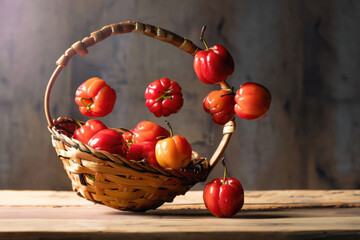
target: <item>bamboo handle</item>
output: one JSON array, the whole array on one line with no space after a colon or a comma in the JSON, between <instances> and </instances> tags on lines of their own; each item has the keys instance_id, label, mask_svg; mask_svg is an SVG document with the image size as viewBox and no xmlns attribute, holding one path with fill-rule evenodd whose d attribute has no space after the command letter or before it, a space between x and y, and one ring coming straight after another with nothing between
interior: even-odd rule
<instances>
[{"instance_id":1,"label":"bamboo handle","mask_svg":"<svg viewBox=\"0 0 360 240\"><path fill-rule=\"evenodd\" d=\"M54 125L51 115L49 104L50 96L52 88L57 78L63 69L67 66L71 59L76 55L82 56L88 54L88 48L102 41L111 36L119 34L130 33L138 33L169 43L193 56L202 49L198 47L189 40L178 35L170 31L151 25L133 21L126 21L105 26L99 30L92 33L80 41L75 42L56 62L57 66L49 80L45 93L44 101L45 115L49 126L51 129ZM220 143L220 144L210 161L210 168L212 168L218 161L225 150L231 135L235 129L234 127L229 127L230 125L235 126L235 122L231 121L226 125L224 127L223 138ZM222 88L229 88L225 81L220 84ZM229 129L233 129L230 132Z\"/></svg>"}]
</instances>

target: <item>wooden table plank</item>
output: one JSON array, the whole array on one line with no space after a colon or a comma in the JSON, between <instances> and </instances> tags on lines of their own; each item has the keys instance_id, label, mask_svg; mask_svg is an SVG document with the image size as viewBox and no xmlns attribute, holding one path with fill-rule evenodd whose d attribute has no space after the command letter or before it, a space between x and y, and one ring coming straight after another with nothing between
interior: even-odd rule
<instances>
[{"instance_id":1,"label":"wooden table plank","mask_svg":"<svg viewBox=\"0 0 360 240\"><path fill-rule=\"evenodd\" d=\"M298 236L302 236L306 239L315 235L319 235L323 237L329 237L350 236L354 239L359 239L360 233L359 224L360 226L359 211L354 212L342 211L340 215L335 218L330 216L340 213L332 209L320 209L315 211L308 209L303 210L297 209L284 212L280 211L273 212L263 211L254 213L250 212L243 212L230 219L219 219L205 213L189 214L173 214L169 213L157 214L148 214L144 216L140 216L135 214L114 213L108 215L103 212L95 211L89 215L85 213L76 217L70 216L66 219L60 219L56 216L52 219L31 218L27 219L22 218L16 219L0 219L0 237L9 236L12 232L21 239L25 236L32 236L37 237L41 233L56 233L63 237L65 233L72 237L79 236L89 239L104 239L100 233L104 233L128 237L131 239L144 239L133 236L140 233L139 237L149 236L145 239L153 239L166 233L168 235L166 239L184 239L184 236L189 239L194 239L201 234L203 239L216 239L224 233L232 237L229 239L252 236L255 239L264 236L283 236L289 239L296 236L296 239L303 239ZM46 209L38 209L38 210L47 212ZM103 219L103 215L107 215L107 219ZM102 215L97 218L96 213ZM350 216L356 213L358 216ZM92 219L84 219L92 216ZM70 234L75 232L75 236ZM174 235L178 237L170 237Z\"/></svg>"},{"instance_id":2,"label":"wooden table plank","mask_svg":"<svg viewBox=\"0 0 360 240\"><path fill-rule=\"evenodd\" d=\"M360 190L283 190L279 191L273 190L268 191L245 191L245 203L244 210L266 209L300 207L360 207ZM93 203L78 196L73 192L69 191L26 191L0 190L0 207L3 206L82 206L93 205ZM189 191L184 195L176 197L172 203L166 203L160 207L165 209L174 208L176 209L180 207L205 209L202 197L202 191Z\"/></svg>"},{"instance_id":3,"label":"wooden table plank","mask_svg":"<svg viewBox=\"0 0 360 240\"><path fill-rule=\"evenodd\" d=\"M359 202L360 190L322 191L316 191L294 190L295 191L247 191L244 209L232 218L216 218L207 211L202 202L201 191L190 191L186 195L177 197L173 203L168 203L158 209L140 213L136 213L120 211L100 205L94 204L79 197L72 192L38 191L0 191L0 239L118 239L123 236L129 239L208 239L290 239L360 239L360 211ZM307 207L299 207L293 208L297 204ZM293 207L279 207L287 204Z\"/></svg>"}]
</instances>

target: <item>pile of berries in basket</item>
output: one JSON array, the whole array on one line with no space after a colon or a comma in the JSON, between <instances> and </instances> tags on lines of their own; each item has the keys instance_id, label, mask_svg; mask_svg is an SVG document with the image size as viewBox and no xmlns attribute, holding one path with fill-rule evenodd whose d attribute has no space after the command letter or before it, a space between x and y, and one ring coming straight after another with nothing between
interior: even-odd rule
<instances>
[{"instance_id":1,"label":"pile of berries in basket","mask_svg":"<svg viewBox=\"0 0 360 240\"><path fill-rule=\"evenodd\" d=\"M166 121L169 131L158 124L148 121L143 121L139 123L132 129L121 133L116 130L109 128L98 119L90 119L83 124L79 123L73 128L74 132L71 137L95 149L123 156L130 160L143 161L157 167L178 170L187 166L191 162L192 154L192 149L185 136L174 135L170 124ZM203 38L202 40L206 49L196 53L193 64L195 72L199 80L206 84L220 84L223 89L210 92L203 101L203 110L212 116L213 122L219 125L224 125L235 117L235 115L243 119L252 120L264 117L268 112L271 101L271 95L268 89L259 84L251 82L244 83L235 93L234 88L224 88L222 84L234 72L234 63L233 58L227 49L219 44L209 48ZM244 202L244 193L241 183L233 178L226 178L226 169L224 162L224 178L215 179L207 184L204 190L204 201L207 208L216 216L221 217L234 215L240 210ZM87 80L80 85L75 94L75 101L79 106L80 111L83 115L96 118L105 116L112 112L116 99L116 92L102 79L94 77ZM162 78L149 84L145 91L145 106L157 117L166 117L179 111L183 105L183 99L180 84L167 78Z\"/></svg>"}]
</instances>

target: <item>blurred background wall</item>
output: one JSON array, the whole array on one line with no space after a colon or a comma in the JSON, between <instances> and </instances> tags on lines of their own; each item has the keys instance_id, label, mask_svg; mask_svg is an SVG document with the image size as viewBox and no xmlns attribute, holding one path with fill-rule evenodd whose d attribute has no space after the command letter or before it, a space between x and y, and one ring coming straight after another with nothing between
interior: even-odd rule
<instances>
[{"instance_id":1,"label":"blurred background wall","mask_svg":"<svg viewBox=\"0 0 360 240\"><path fill-rule=\"evenodd\" d=\"M237 118L237 129L225 153L230 175L239 179L246 189L321 189L360 188L360 1L336 0L323 1L233 0L180 1L138 0L101 1L93 0L0 0L0 189L39 189L70 190L71 185L51 143L43 108L43 99L46 85L55 67L55 62L71 44L108 24L129 20L144 22L164 28L188 38L202 48L199 35L202 26L207 25L205 36L209 45L223 44L231 51L236 65L234 74L227 80L236 90L241 84L250 81L264 85L271 91L273 98L271 109L267 117L256 121L248 121ZM197 80L192 65L193 57L165 43L138 34L126 34L110 38L90 49L90 54L83 57L76 56L62 73L55 84L50 101L52 117L66 116L86 120L78 111L73 100L76 88L86 79L95 76L103 78L117 91L118 97L113 113L102 120L110 126L132 128L141 120L150 120L165 126L164 119L156 119L144 105L143 94L148 83L166 76L182 85L185 102L179 113L168 118L177 133L186 137L194 149L203 156L210 157L221 138L221 127L216 126L202 109L202 99L211 91L219 87L206 85ZM222 176L222 167L219 163L209 179ZM202 189L204 182L194 188Z\"/></svg>"}]
</instances>

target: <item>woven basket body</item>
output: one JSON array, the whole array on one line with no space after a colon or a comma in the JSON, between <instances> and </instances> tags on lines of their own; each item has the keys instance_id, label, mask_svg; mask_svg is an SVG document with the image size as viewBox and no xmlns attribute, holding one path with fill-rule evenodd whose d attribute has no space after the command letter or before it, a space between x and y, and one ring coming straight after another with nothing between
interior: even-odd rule
<instances>
[{"instance_id":1,"label":"woven basket body","mask_svg":"<svg viewBox=\"0 0 360 240\"><path fill-rule=\"evenodd\" d=\"M80 196L88 200L121 210L136 211L144 211L157 208L165 202L171 202L178 195L184 194L195 184L201 181L205 181L209 173L218 161L227 146L231 135L235 130L235 124L232 120L224 126L223 137L214 154L208 162L205 158L201 158L197 153L193 152L192 162L185 169L175 170L158 168L150 165L143 161L137 161L129 160L124 157L103 151L96 150L78 141L71 138L73 128L76 124L76 119L62 118L52 120L49 109L49 100L52 87L62 69L66 67L72 57L77 54L81 56L88 53L87 48L113 35L132 32L139 33L167 42L193 55L200 49L190 41L166 30L146 24L135 22L123 22L106 26L72 45L57 61L57 67L49 81L45 95L45 112L48 123L48 128L51 134L52 144L63 163L64 168L72 183L73 190ZM230 88L224 81L220 88ZM123 131L121 128L116 130Z\"/></svg>"}]
</instances>

